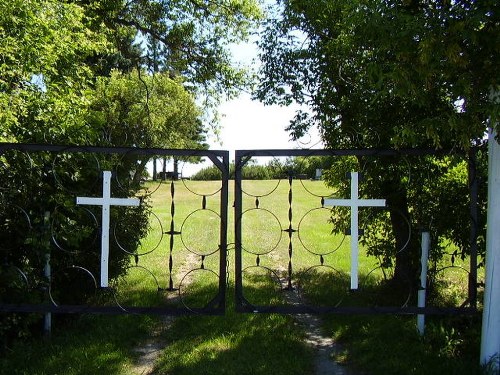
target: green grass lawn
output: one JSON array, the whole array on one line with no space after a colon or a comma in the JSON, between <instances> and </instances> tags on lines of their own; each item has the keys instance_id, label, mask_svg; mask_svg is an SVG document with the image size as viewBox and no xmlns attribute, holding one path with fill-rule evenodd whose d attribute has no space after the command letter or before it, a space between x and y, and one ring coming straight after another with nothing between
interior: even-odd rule
<instances>
[{"instance_id":1,"label":"green grass lawn","mask_svg":"<svg viewBox=\"0 0 500 375\"><path fill-rule=\"evenodd\" d=\"M328 305L371 304L383 290L390 296L395 295L383 281L383 273L377 270L377 259L366 257L364 249L360 250L360 282L370 293L349 293L350 236L331 235L328 209L321 208L321 197L331 194L320 181L293 181L291 226L298 231L292 237L290 258L288 232L281 232L290 225L288 180L276 181L244 181L243 225L243 280L245 297L254 304L285 304L280 291L283 282L289 275L289 263L291 257L293 284L302 286L311 304ZM149 233L137 249L137 266L131 268L127 276L115 282L122 304L145 306L179 302L176 291L167 291L171 282L176 289L180 287L184 303L196 307L204 305L217 290L219 263L218 245L220 182L175 181L173 192L169 182L158 187L151 185L153 213ZM229 245L229 281L226 316L189 316L176 319L170 328L162 333L162 339L168 344L161 354L155 368L156 374L312 374L313 354L304 344L304 335L291 316L272 314L238 314L234 307L234 245ZM324 331L345 345L345 351L336 360L372 374L478 374L479 318L429 318L426 337L417 336L414 316L324 316ZM161 319L147 316L108 316L82 315L74 318L56 317L51 341L35 338L19 342L6 350L0 360L0 374L130 374L136 354L132 350L161 326ZM230 184L228 244L234 243L233 188ZM172 227L184 235L175 237L172 252L170 248L170 236L163 234ZM458 276L450 276L453 284L457 285Z\"/></svg>"}]
</instances>

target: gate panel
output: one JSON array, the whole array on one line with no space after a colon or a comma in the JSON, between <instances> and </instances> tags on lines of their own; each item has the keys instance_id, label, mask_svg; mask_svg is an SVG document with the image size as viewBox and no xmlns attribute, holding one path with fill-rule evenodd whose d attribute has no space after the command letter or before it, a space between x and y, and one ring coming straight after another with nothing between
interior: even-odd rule
<instances>
[{"instance_id":1,"label":"gate panel","mask_svg":"<svg viewBox=\"0 0 500 375\"><path fill-rule=\"evenodd\" d=\"M3 312L106 313L137 313L171 315L200 314L223 314L225 310L227 267L227 221L229 154L225 151L51 146L45 145L0 144L0 307ZM145 172L152 159L174 158L186 164L194 158L206 157L219 169L221 179L215 182L211 191L199 190L199 183L183 177L182 170L178 179L174 172L163 173L158 181L147 180ZM119 269L127 269L123 275Z\"/></svg>"},{"instance_id":2,"label":"gate panel","mask_svg":"<svg viewBox=\"0 0 500 375\"><path fill-rule=\"evenodd\" d=\"M468 162L469 184L462 187L469 196L469 207L463 221L470 229L469 243L464 245L469 255L465 261L461 260L457 249L451 249L438 263L432 255L429 264L433 276L428 281L428 290L442 282L452 287L456 280L460 280L459 296L453 296L454 303L429 300L427 307L417 307L418 280L412 280L402 273L398 277L399 283L392 282L396 270L390 260L381 256L367 256L368 252L377 255L377 247L392 240L396 258L410 250L409 243L420 244L420 232L412 226L410 216L417 213L397 212L393 197L386 201L380 192L365 190L362 172L383 167L390 171L390 163L396 163L399 169L406 170L403 180L408 184L424 179L438 180L440 175L418 176L412 162L430 157L447 157L452 153L423 150L238 150L235 159L235 287L236 309L241 312L372 314L392 313L401 314L472 314L476 312L477 298L478 188L475 166L475 153L460 156L466 171ZM253 160L293 157L303 163L316 157L322 160L324 171L312 171L305 175L291 167L282 178L260 188L255 187L259 182L244 180L243 171ZM322 181L321 173L337 173L344 168L347 173L342 189L328 188ZM378 218L383 231L380 235L364 236L371 228L367 220L369 216ZM408 233L404 240L390 232L395 225L399 225L401 233ZM431 227L436 224L429 220L418 224ZM455 212L454 203L450 201L450 212ZM450 173L444 168L438 173ZM411 189L418 194L420 187ZM252 185L257 191L249 191Z\"/></svg>"}]
</instances>

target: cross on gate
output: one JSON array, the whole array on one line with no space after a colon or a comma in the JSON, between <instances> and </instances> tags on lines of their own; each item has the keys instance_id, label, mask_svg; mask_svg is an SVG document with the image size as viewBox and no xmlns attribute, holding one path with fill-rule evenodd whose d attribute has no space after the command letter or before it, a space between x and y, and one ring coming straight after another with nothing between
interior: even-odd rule
<instances>
[{"instance_id":1,"label":"cross on gate","mask_svg":"<svg viewBox=\"0 0 500 375\"><path fill-rule=\"evenodd\" d=\"M359 180L358 172L351 172L350 176L351 178L351 199L325 199L324 204L326 206L342 206L351 208L351 227L350 231L351 237L351 289L358 289L358 238L359 234L358 227L358 211L359 207L385 207L386 203L386 199L359 199L358 194L359 190L358 186Z\"/></svg>"},{"instance_id":2,"label":"cross on gate","mask_svg":"<svg viewBox=\"0 0 500 375\"><path fill-rule=\"evenodd\" d=\"M102 206L102 217L101 250L101 268L100 287L108 287L108 269L109 247L110 217L110 206L139 206L140 200L136 198L111 198L111 171L103 171L103 183L102 198L85 197L77 197L76 203L80 205L91 205Z\"/></svg>"}]
</instances>

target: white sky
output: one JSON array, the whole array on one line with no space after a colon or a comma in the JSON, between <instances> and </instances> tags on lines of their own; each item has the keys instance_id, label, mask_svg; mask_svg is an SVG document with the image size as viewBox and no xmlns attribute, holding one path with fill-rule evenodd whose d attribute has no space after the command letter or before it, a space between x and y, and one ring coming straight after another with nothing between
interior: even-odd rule
<instances>
[{"instance_id":1,"label":"white sky","mask_svg":"<svg viewBox=\"0 0 500 375\"><path fill-rule=\"evenodd\" d=\"M314 148L321 147L317 131L312 130L310 135L304 139L302 143L290 140L290 135L285 129L299 107L293 105L288 107L272 106L265 106L258 101L252 101L249 93L243 93L237 98L224 103L220 106L221 122L220 143L215 139L209 139L210 149L230 150L232 161L235 149L275 149ZM258 65L257 47L252 42L234 46L232 50L235 62L254 67Z\"/></svg>"},{"instance_id":2,"label":"white sky","mask_svg":"<svg viewBox=\"0 0 500 375\"><path fill-rule=\"evenodd\" d=\"M299 107L293 105L288 107L272 106L265 106L258 101L252 101L249 93L243 93L237 98L223 103L219 109L221 116L219 141L213 137L209 137L208 142L212 150L230 150L230 161L234 160L234 150L255 149L283 149L306 148L321 148L322 146L317 130L312 128L309 135L305 137L299 142L290 140L290 135L285 129ZM253 41L236 45L231 48L234 63L256 69L259 63L257 46ZM183 174L188 175L212 163L208 162L200 166L184 169Z\"/></svg>"}]
</instances>

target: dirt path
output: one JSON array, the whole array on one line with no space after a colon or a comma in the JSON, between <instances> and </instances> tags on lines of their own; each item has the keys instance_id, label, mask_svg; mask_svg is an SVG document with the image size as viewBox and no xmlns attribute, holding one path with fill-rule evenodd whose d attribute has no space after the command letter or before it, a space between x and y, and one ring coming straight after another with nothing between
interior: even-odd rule
<instances>
[{"instance_id":1,"label":"dirt path","mask_svg":"<svg viewBox=\"0 0 500 375\"><path fill-rule=\"evenodd\" d=\"M168 330L175 321L175 317L171 316L163 316L157 327L148 339L132 350L138 355L138 356L131 369L131 374L136 375L149 375L153 374L154 366L156 361L167 344L162 337L164 332ZM199 257L194 254L189 252L184 262L178 271L178 275L185 275L193 269L198 267L199 261ZM183 281L183 285L184 287L189 284L192 278L189 274ZM178 294L168 296L167 298L179 299Z\"/></svg>"},{"instance_id":2,"label":"dirt path","mask_svg":"<svg viewBox=\"0 0 500 375\"><path fill-rule=\"evenodd\" d=\"M343 350L342 346L336 342L330 337L323 332L321 319L318 315L310 314L295 314L294 318L306 334L306 342L315 352L315 375L361 375L335 361L335 359ZM284 292L287 303L294 304L298 304L302 302L300 297L297 292L292 290Z\"/></svg>"},{"instance_id":3,"label":"dirt path","mask_svg":"<svg viewBox=\"0 0 500 375\"><path fill-rule=\"evenodd\" d=\"M315 375L362 375L334 361L338 354L342 353L343 348L330 337L324 334L322 327L322 322L319 316L311 314L296 314L294 318L306 334L306 343L316 352L315 363ZM131 373L135 375L153 375L154 365L156 361L167 344L162 338L164 332L170 328L176 317L167 316L163 318L158 327L146 341L133 350L139 355L135 362ZM191 269L196 268L199 261L198 257L190 253L178 272L181 275L187 274ZM292 304L297 304L301 302L300 296L294 291L287 291L284 294L287 301ZM189 284L189 276L183 280L184 285Z\"/></svg>"}]
</instances>

